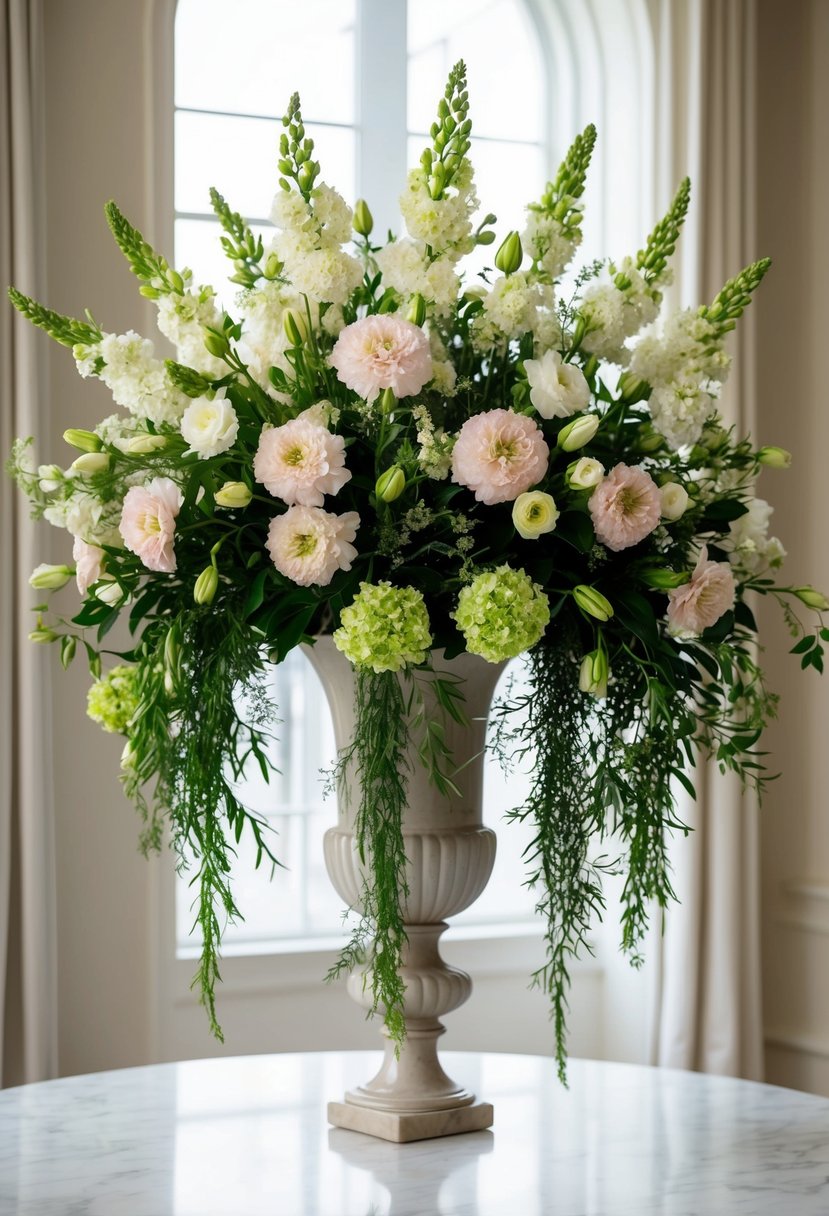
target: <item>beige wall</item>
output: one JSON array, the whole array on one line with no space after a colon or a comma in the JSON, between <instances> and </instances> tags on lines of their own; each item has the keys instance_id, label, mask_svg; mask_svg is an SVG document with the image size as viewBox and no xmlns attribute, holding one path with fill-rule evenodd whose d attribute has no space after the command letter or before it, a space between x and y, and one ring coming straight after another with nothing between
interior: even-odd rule
<instances>
[{"instance_id":1,"label":"beige wall","mask_svg":"<svg viewBox=\"0 0 829 1216\"><path fill-rule=\"evenodd\" d=\"M829 551L826 528L826 462L829 451L829 294L829 5L823 0L761 0L758 54L758 252L776 260L757 301L759 422L761 442L779 442L794 451L794 468L787 474L764 473L763 484L776 503L775 528L789 550L786 574L793 584L810 580L829 592ZM790 644L776 612L764 612L764 635L771 684L782 696L779 720L768 735L775 769L783 774L770 790L762 817L763 962L768 1078L778 1083L829 1093L829 767L829 680L799 671L797 659L784 653Z\"/></svg>"},{"instance_id":2,"label":"beige wall","mask_svg":"<svg viewBox=\"0 0 829 1216\"><path fill-rule=\"evenodd\" d=\"M825 0L760 0L758 251L777 260L756 305L759 334L759 441L782 443L795 452L795 472L763 475L766 489L777 505L776 529L790 550L789 576L829 588L829 564L821 514L829 436L829 394L823 367L829 340L829 159L826 126L829 109L829 2ZM153 915L158 884L135 848L136 823L117 786L119 742L101 734L81 713L87 677L79 666L55 680L54 728L57 805L60 1060L63 1073L128 1065L150 1059L156 978L152 961ZM145 29L150 0L45 0L47 44L48 227L45 235L50 305L75 314L87 305L108 329L147 328L146 311L105 225L102 203L113 194L130 217L153 237L146 179L148 86ZM823 792L829 783L829 685L810 673L801 679L776 614L768 612L764 630L771 683L783 696L781 717L769 736L774 766L785 774L770 790L763 816L764 965L769 1077L781 1083L829 1090L829 824ZM60 434L66 425L90 425L111 409L105 389L77 378L68 355L43 339L43 357L49 361L53 413L52 458L60 458Z\"/></svg>"}]
</instances>

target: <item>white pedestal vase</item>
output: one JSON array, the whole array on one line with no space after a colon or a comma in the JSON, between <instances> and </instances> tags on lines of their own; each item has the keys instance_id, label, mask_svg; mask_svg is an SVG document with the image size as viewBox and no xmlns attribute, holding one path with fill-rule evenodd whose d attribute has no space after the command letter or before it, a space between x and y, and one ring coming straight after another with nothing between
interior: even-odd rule
<instances>
[{"instance_id":1,"label":"white pedestal vase","mask_svg":"<svg viewBox=\"0 0 829 1216\"><path fill-rule=\"evenodd\" d=\"M403 823L409 894L403 909L408 943L403 955L405 1040L398 1058L387 1034L383 1064L375 1078L347 1093L343 1102L329 1103L330 1123L398 1142L479 1130L492 1125L493 1110L445 1075L438 1058L437 1039L445 1030L438 1017L460 1006L470 995L472 984L468 974L447 965L439 955L438 940L447 927L445 919L469 907L485 888L495 860L496 835L482 824L483 761L487 714L502 667L465 653L447 663L438 650L433 655L434 668L461 678L469 727L445 719L446 737L458 771L453 778L462 796L445 798L435 789L414 752L408 777L408 804ZM348 660L337 650L330 637L323 637L312 647L304 648L322 683L330 705L338 751L348 746L353 737L355 722L355 674ZM349 906L359 908L363 873L355 847L354 820L359 803L359 790L340 790L338 824L326 832L324 844L326 866L334 887ZM349 995L366 1009L372 1004L361 973L354 973L348 980ZM428 675L422 681L429 711Z\"/></svg>"}]
</instances>

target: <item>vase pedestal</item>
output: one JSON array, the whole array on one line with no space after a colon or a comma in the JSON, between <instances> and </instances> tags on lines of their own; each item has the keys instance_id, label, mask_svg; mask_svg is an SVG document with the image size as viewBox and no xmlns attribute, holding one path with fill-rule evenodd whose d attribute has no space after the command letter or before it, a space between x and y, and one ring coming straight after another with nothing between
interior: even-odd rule
<instances>
[{"instance_id":1,"label":"vase pedestal","mask_svg":"<svg viewBox=\"0 0 829 1216\"><path fill-rule=\"evenodd\" d=\"M413 747L409 759L407 808L402 826L407 861L405 878L409 893L402 907L407 938L400 972L405 988L403 1005L406 1039L398 1048L385 1033L384 1060L376 1076L327 1106L330 1123L398 1143L482 1130L493 1125L493 1108L447 1076L439 1062L437 1044L445 1029L439 1017L459 1007L469 998L473 985L467 973L446 964L439 952L439 938L447 927L445 918L464 910L481 894L493 869L496 845L494 832L482 825L483 759L488 710L502 668L466 653L447 663L438 651L433 657L434 669L461 679L470 725L445 722L446 736L457 770L453 777L460 796L444 797L430 785ZM333 884L348 906L359 910L364 872L355 845L353 816L359 804L359 789L340 790L338 822L324 837L325 864ZM329 637L323 637L305 651L321 679L331 709L338 750L342 751L353 738L355 722L354 672L349 662L337 651ZM371 996L364 972L357 970L348 978L348 994L365 1009L371 1009ZM419 674L428 710L438 716L438 705L430 704L429 676Z\"/></svg>"}]
</instances>

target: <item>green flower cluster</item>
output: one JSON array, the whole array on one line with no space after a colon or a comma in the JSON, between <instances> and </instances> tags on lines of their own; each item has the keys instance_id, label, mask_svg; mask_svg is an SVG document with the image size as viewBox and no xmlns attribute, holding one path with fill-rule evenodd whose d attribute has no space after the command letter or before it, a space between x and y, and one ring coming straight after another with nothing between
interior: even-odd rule
<instances>
[{"instance_id":1,"label":"green flower cluster","mask_svg":"<svg viewBox=\"0 0 829 1216\"><path fill-rule=\"evenodd\" d=\"M538 643L550 619L549 599L539 586L524 572L505 565L481 574L460 592L457 610L453 616L465 638L467 650L495 664L513 658Z\"/></svg>"},{"instance_id":2,"label":"green flower cluster","mask_svg":"<svg viewBox=\"0 0 829 1216\"><path fill-rule=\"evenodd\" d=\"M87 697L87 713L92 720L100 724L105 731L125 735L130 721L139 704L136 669L125 665L118 665L113 668L103 677L95 682L89 690Z\"/></svg>"},{"instance_id":3,"label":"green flower cluster","mask_svg":"<svg viewBox=\"0 0 829 1216\"><path fill-rule=\"evenodd\" d=\"M428 614L422 594L411 587L397 588L385 580L375 584L361 583L359 592L352 603L341 613L341 626L333 635L334 643L355 667L370 667L376 672L398 671L407 666L423 663L432 643Z\"/></svg>"}]
</instances>

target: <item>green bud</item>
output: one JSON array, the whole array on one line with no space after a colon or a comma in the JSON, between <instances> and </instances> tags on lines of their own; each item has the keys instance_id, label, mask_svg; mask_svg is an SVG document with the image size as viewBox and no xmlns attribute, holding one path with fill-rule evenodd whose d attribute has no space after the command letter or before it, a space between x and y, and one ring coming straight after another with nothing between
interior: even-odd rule
<instances>
[{"instance_id":1,"label":"green bud","mask_svg":"<svg viewBox=\"0 0 829 1216\"><path fill-rule=\"evenodd\" d=\"M669 590L674 589L690 581L690 574L686 572L676 572L667 568L647 568L640 571L640 580L648 587L657 590Z\"/></svg>"},{"instance_id":2,"label":"green bud","mask_svg":"<svg viewBox=\"0 0 829 1216\"><path fill-rule=\"evenodd\" d=\"M507 276L517 271L520 267L523 260L523 249L518 231L511 231L502 243L495 256L495 267Z\"/></svg>"},{"instance_id":3,"label":"green bud","mask_svg":"<svg viewBox=\"0 0 829 1216\"><path fill-rule=\"evenodd\" d=\"M620 378L618 386L621 400L631 404L640 401L646 396L650 386L646 381L638 378L629 372L624 372Z\"/></svg>"},{"instance_id":4,"label":"green bud","mask_svg":"<svg viewBox=\"0 0 829 1216\"><path fill-rule=\"evenodd\" d=\"M60 651L60 661L64 669L68 668L75 656L77 645L76 638L71 635L62 637Z\"/></svg>"},{"instance_id":5,"label":"green bud","mask_svg":"<svg viewBox=\"0 0 829 1216\"><path fill-rule=\"evenodd\" d=\"M204 344L209 353L218 358L223 358L229 350L229 344L224 334L221 334L214 330L208 330L205 335Z\"/></svg>"},{"instance_id":6,"label":"green bud","mask_svg":"<svg viewBox=\"0 0 829 1216\"><path fill-rule=\"evenodd\" d=\"M33 571L28 580L31 587L38 590L56 590L64 586L72 576L74 572L73 568L65 565L56 565L40 564Z\"/></svg>"},{"instance_id":7,"label":"green bud","mask_svg":"<svg viewBox=\"0 0 829 1216\"><path fill-rule=\"evenodd\" d=\"M94 593L96 598L110 606L114 607L121 603L125 598L125 594L121 587L115 579L101 579L97 585Z\"/></svg>"},{"instance_id":8,"label":"green bud","mask_svg":"<svg viewBox=\"0 0 829 1216\"><path fill-rule=\"evenodd\" d=\"M88 430L71 428L63 432L63 438L66 443L82 452L91 453L100 452L103 446L102 441L99 436Z\"/></svg>"},{"instance_id":9,"label":"green bud","mask_svg":"<svg viewBox=\"0 0 829 1216\"><path fill-rule=\"evenodd\" d=\"M418 326L422 326L426 317L426 304L423 296L419 293L415 293L411 298L406 316L409 321Z\"/></svg>"},{"instance_id":10,"label":"green bud","mask_svg":"<svg viewBox=\"0 0 829 1216\"><path fill-rule=\"evenodd\" d=\"M252 491L242 482L229 481L224 483L214 496L215 503L223 508L242 509L248 505L252 499Z\"/></svg>"},{"instance_id":11,"label":"green bud","mask_svg":"<svg viewBox=\"0 0 829 1216\"><path fill-rule=\"evenodd\" d=\"M282 264L276 253L271 252L266 259L264 270L264 277L269 280L277 279L282 269Z\"/></svg>"},{"instance_id":12,"label":"green bud","mask_svg":"<svg viewBox=\"0 0 829 1216\"><path fill-rule=\"evenodd\" d=\"M128 440L125 446L125 454L133 456L147 455L164 449L168 444L169 440L167 436L161 435L155 435L147 433L135 436Z\"/></svg>"},{"instance_id":13,"label":"green bud","mask_svg":"<svg viewBox=\"0 0 829 1216\"><path fill-rule=\"evenodd\" d=\"M302 314L296 309L289 308L283 313L282 320L283 330L285 335L294 347L303 346L307 336L307 328Z\"/></svg>"},{"instance_id":14,"label":"green bud","mask_svg":"<svg viewBox=\"0 0 829 1216\"><path fill-rule=\"evenodd\" d=\"M829 599L821 592L810 586L806 586L798 588L792 588L793 594L803 603L808 607L818 611L829 611Z\"/></svg>"},{"instance_id":15,"label":"green bud","mask_svg":"<svg viewBox=\"0 0 829 1216\"><path fill-rule=\"evenodd\" d=\"M640 436L638 440L638 450L645 454L650 454L659 450L664 445L664 440L662 436L653 431L645 430Z\"/></svg>"},{"instance_id":16,"label":"green bud","mask_svg":"<svg viewBox=\"0 0 829 1216\"><path fill-rule=\"evenodd\" d=\"M110 457L108 453L102 452L86 452L75 460L70 467L78 473L87 476L107 471L110 465Z\"/></svg>"},{"instance_id":17,"label":"green bud","mask_svg":"<svg viewBox=\"0 0 829 1216\"><path fill-rule=\"evenodd\" d=\"M775 446L767 446L760 449L757 454L758 462L762 465L774 468L789 468L792 462L792 454L788 451L782 448Z\"/></svg>"},{"instance_id":18,"label":"green bud","mask_svg":"<svg viewBox=\"0 0 829 1216\"><path fill-rule=\"evenodd\" d=\"M488 246L494 243L496 236L495 232L491 230L485 230L478 233L475 239L477 245L484 246Z\"/></svg>"},{"instance_id":19,"label":"green bud","mask_svg":"<svg viewBox=\"0 0 829 1216\"><path fill-rule=\"evenodd\" d=\"M209 605L213 600L218 589L219 577L217 570L212 564L203 570L196 580L193 593L194 602L198 605Z\"/></svg>"},{"instance_id":20,"label":"green bud","mask_svg":"<svg viewBox=\"0 0 829 1216\"><path fill-rule=\"evenodd\" d=\"M397 399L392 389L388 387L383 392L380 398L380 409L385 414L391 413L394 409L397 402Z\"/></svg>"},{"instance_id":21,"label":"green bud","mask_svg":"<svg viewBox=\"0 0 829 1216\"><path fill-rule=\"evenodd\" d=\"M40 626L28 634L28 639L32 642L46 644L51 643L57 640L58 635L48 628Z\"/></svg>"},{"instance_id":22,"label":"green bud","mask_svg":"<svg viewBox=\"0 0 829 1216\"><path fill-rule=\"evenodd\" d=\"M586 414L577 418L562 428L558 435L558 444L563 451L571 452L579 449L591 441L599 429L600 421L598 415Z\"/></svg>"},{"instance_id":23,"label":"green bud","mask_svg":"<svg viewBox=\"0 0 829 1216\"><path fill-rule=\"evenodd\" d=\"M355 232L362 236L367 238L371 233L373 229L374 223L372 214L368 205L364 199L359 199L355 205L353 219L353 227Z\"/></svg>"},{"instance_id":24,"label":"green bud","mask_svg":"<svg viewBox=\"0 0 829 1216\"><path fill-rule=\"evenodd\" d=\"M571 339L571 345L574 350L579 347L584 337L586 330L586 323L583 317L579 315Z\"/></svg>"},{"instance_id":25,"label":"green bud","mask_svg":"<svg viewBox=\"0 0 829 1216\"><path fill-rule=\"evenodd\" d=\"M178 625L174 624L168 631L165 639L164 648L164 664L167 669L173 671L177 670L180 654L180 631Z\"/></svg>"},{"instance_id":26,"label":"green bud","mask_svg":"<svg viewBox=\"0 0 829 1216\"><path fill-rule=\"evenodd\" d=\"M398 465L394 465L383 472L377 480L375 490L378 499L386 503L390 503L396 500L404 491L406 484L406 477L402 468Z\"/></svg>"},{"instance_id":27,"label":"green bud","mask_svg":"<svg viewBox=\"0 0 829 1216\"><path fill-rule=\"evenodd\" d=\"M598 698L606 697L609 671L607 659L605 652L602 648L598 648L584 656L580 666L579 681L580 691Z\"/></svg>"},{"instance_id":28,"label":"green bud","mask_svg":"<svg viewBox=\"0 0 829 1216\"><path fill-rule=\"evenodd\" d=\"M590 586L581 584L576 586L573 590L573 596L579 608L585 613L604 623L614 615L614 609L608 600L597 590Z\"/></svg>"}]
</instances>

